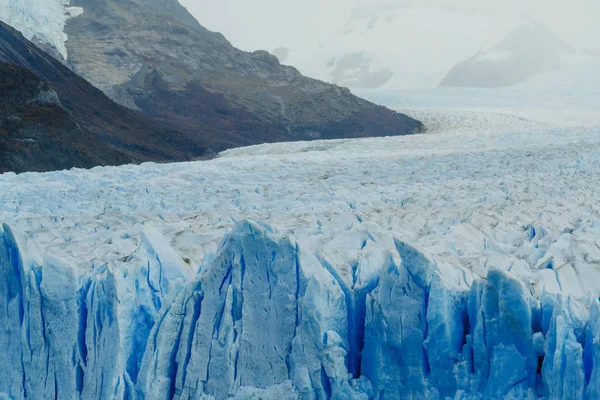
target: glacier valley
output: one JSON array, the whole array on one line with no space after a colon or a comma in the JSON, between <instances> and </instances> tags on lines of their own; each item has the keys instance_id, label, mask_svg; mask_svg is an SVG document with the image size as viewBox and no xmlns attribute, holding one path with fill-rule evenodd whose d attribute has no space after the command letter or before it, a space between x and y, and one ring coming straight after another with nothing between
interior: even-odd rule
<instances>
[{"instance_id":1,"label":"glacier valley","mask_svg":"<svg viewBox=\"0 0 600 400\"><path fill-rule=\"evenodd\" d=\"M549 90L543 81L536 87L488 90L440 89L360 93L387 106L403 110L427 123L429 133L415 136L263 145L226 151L214 160L175 164L152 164L54 172L0 175L0 388L0 399L453 399L600 399L600 93L585 85L579 91Z\"/></svg>"}]
</instances>

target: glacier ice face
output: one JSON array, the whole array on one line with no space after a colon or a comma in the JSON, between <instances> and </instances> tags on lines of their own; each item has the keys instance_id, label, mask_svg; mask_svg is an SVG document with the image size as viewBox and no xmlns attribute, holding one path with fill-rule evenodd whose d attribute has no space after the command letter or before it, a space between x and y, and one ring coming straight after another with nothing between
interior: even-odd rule
<instances>
[{"instance_id":1,"label":"glacier ice face","mask_svg":"<svg viewBox=\"0 0 600 400\"><path fill-rule=\"evenodd\" d=\"M132 380L136 378L151 328L155 325L162 300L168 293L152 286L152 276L157 268L159 279L164 279L167 287L177 286L176 281L183 281L182 277L170 276L167 266L161 263L159 254L144 241L126 267L115 270L119 265L102 265L90 271L79 270L68 262L48 253L31 252L33 244L31 238L16 232L5 224L2 235L0 264L3 278L3 325L1 354L20 368L6 369L0 375L0 386L13 398L41 398L42 394L51 398L109 398L113 396L124 396Z\"/></svg>"},{"instance_id":2,"label":"glacier ice face","mask_svg":"<svg viewBox=\"0 0 600 400\"><path fill-rule=\"evenodd\" d=\"M140 246L130 257L126 266L119 262L99 266L82 277L67 262L45 255L43 261L28 258L28 239L5 225L2 236L2 265L4 310L1 354L19 367L5 370L0 376L0 388L13 398L36 398L46 394L52 398L195 398L204 394L223 399L242 388L241 394L293 382L298 389L321 398L330 398L332 387L351 393L345 361L347 342L346 309L342 291L316 260L303 263L297 246L288 239L276 237L267 229L256 224L242 221L226 238L214 259L202 269L197 279L186 280L184 268L168 247L150 245L160 234L142 232Z\"/></svg>"},{"instance_id":3,"label":"glacier ice face","mask_svg":"<svg viewBox=\"0 0 600 400\"><path fill-rule=\"evenodd\" d=\"M500 269L490 269L485 279L475 279L470 286L451 275L424 251L398 240L381 268L375 285L362 297L344 287L314 255L303 254L298 244L262 225L243 220L226 236L213 259L192 279L186 266L153 228L142 228L139 246L128 258L83 271L49 253L41 252L32 239L5 225L0 238L1 310L0 355L15 368L4 368L0 374L0 389L12 399L43 398L119 398L126 399L251 398L284 394L292 398L345 399L503 399L507 398L592 399L598 392L598 330L600 302L593 298L588 305L567 296L546 293L536 300L522 282ZM365 324L358 329L355 321Z\"/></svg>"}]
</instances>

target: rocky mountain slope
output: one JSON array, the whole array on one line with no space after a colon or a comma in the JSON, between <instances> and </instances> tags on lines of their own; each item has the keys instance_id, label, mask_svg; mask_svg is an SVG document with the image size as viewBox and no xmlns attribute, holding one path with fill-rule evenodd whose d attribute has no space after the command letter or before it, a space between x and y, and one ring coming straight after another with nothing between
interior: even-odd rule
<instances>
[{"instance_id":1,"label":"rocky mountain slope","mask_svg":"<svg viewBox=\"0 0 600 400\"><path fill-rule=\"evenodd\" d=\"M176 0L161 1L147 0L76 0L70 4L83 10L82 14L66 21L68 65L114 100L194 135L214 150L265 142L306 139L399 135L420 132L424 127L418 121L355 97L346 89L304 77L294 68L280 65L275 57L263 51L248 53L235 49L222 35L205 30Z\"/></svg>"},{"instance_id":2,"label":"rocky mountain slope","mask_svg":"<svg viewBox=\"0 0 600 400\"><path fill-rule=\"evenodd\" d=\"M115 150L126 156L119 157L120 163L127 162L188 160L204 155L206 150L202 143L194 137L167 126L140 113L117 104L84 79L78 76L61 63L34 45L14 29L0 22L0 61L24 67L39 76L55 90L65 111L69 113L82 129L88 130ZM117 159L109 158L102 162L95 163L94 165L111 163Z\"/></svg>"},{"instance_id":3,"label":"rocky mountain slope","mask_svg":"<svg viewBox=\"0 0 600 400\"><path fill-rule=\"evenodd\" d=\"M56 92L45 82L32 72L26 69L12 64L0 63L0 173L6 172L43 171L80 167L92 167L97 165L120 164L129 161L126 156L108 147L88 130L80 126L69 112L64 109Z\"/></svg>"}]
</instances>

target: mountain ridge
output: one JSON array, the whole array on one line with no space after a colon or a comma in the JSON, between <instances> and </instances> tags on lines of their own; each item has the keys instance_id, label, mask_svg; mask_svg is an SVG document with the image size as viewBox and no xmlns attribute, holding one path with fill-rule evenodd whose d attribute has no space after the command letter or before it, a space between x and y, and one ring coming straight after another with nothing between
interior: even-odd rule
<instances>
[{"instance_id":1,"label":"mountain ridge","mask_svg":"<svg viewBox=\"0 0 600 400\"><path fill-rule=\"evenodd\" d=\"M189 12L175 0L158 3L152 0L134 0L119 2L108 0L74 0L71 5L84 9L82 14L68 20L65 29L67 37L68 65L118 103L174 125L182 130L199 136L214 151L266 142L412 134L423 131L425 127L419 121L356 97L347 89L302 76L295 68L281 65L276 58L265 51L245 52L235 48L221 34L212 32L201 26ZM218 102L219 108L209 106Z\"/></svg>"},{"instance_id":2,"label":"mountain ridge","mask_svg":"<svg viewBox=\"0 0 600 400\"><path fill-rule=\"evenodd\" d=\"M302 76L294 67L280 65L277 58L265 51L245 52L235 48L223 35L206 30L178 1L130 0L119 2L108 0L75 0L68 3L47 2L19 11L9 0L0 9L18 25L26 24L25 30L32 41L5 23L0 24L0 61L17 65L31 71L55 90L63 108L72 116L74 121L124 157L108 158L110 163L156 161L161 162L193 160L231 148L273 142L403 135L423 132L425 128L421 122L354 96L348 89ZM35 21L50 24L36 27ZM46 20L39 15L34 12L47 14Z\"/></svg>"},{"instance_id":3,"label":"mountain ridge","mask_svg":"<svg viewBox=\"0 0 600 400\"><path fill-rule=\"evenodd\" d=\"M32 72L51 87L57 94L63 108L73 116L75 122L105 143L115 151L124 155L118 163L153 161L187 161L206 154L206 149L201 143L188 140L185 134L137 112L116 104L96 88L61 63L29 41L21 33L0 21L0 62L17 65Z\"/></svg>"}]
</instances>

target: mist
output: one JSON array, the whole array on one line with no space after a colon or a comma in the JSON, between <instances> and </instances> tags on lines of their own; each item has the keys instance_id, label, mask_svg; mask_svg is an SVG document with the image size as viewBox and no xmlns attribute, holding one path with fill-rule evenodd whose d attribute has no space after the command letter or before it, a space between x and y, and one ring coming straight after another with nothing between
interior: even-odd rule
<instances>
[{"instance_id":1,"label":"mist","mask_svg":"<svg viewBox=\"0 0 600 400\"><path fill-rule=\"evenodd\" d=\"M187 7L190 12L198 19L201 24L209 29L223 33L234 45L245 50L268 49L279 46L290 46L306 44L321 40L333 35L347 22L351 15L353 7L351 3L346 0L309 0L301 1L279 0L256 0L251 2L242 0L180 0L181 4Z\"/></svg>"},{"instance_id":2,"label":"mist","mask_svg":"<svg viewBox=\"0 0 600 400\"><path fill-rule=\"evenodd\" d=\"M515 16L527 14L547 24L565 40L588 47L598 47L600 7L600 2L593 0L573 0L568 2L555 0L507 0L501 1L475 0L360 0L355 2L346 0L306 0L301 2L294 0L258 0L250 2L243 0L179 0L207 28L223 33L237 46L248 50L261 48L272 43L283 45L305 41L324 40L334 34L347 22L353 11L371 7L375 8L385 6L407 6L474 7L498 15ZM443 25L431 29L445 30Z\"/></svg>"},{"instance_id":3,"label":"mist","mask_svg":"<svg viewBox=\"0 0 600 400\"><path fill-rule=\"evenodd\" d=\"M497 57L495 46L523 24L534 23L548 29L548 34L564 49L568 46L574 50L563 54L538 52L536 57L565 60L585 57L600 58L600 29L597 22L600 11L600 2L593 0L575 0L568 2L553 0L508 0L502 1L470 0L307 0L302 2L287 0L258 0L251 2L243 0L180 0L201 23L210 30L221 32L236 46L247 51L262 49L284 55L279 61L296 66L303 73L317 78L352 87L378 87L384 85L400 87L436 86L453 67L484 50L489 50ZM528 38L519 38L524 44L514 58L523 58L523 52L538 50L540 42L533 39L526 49ZM509 68L521 70L546 71L548 66L515 65Z\"/></svg>"}]
</instances>

